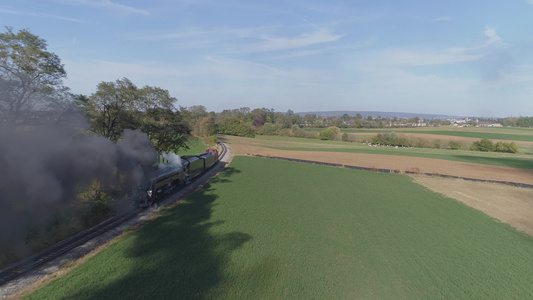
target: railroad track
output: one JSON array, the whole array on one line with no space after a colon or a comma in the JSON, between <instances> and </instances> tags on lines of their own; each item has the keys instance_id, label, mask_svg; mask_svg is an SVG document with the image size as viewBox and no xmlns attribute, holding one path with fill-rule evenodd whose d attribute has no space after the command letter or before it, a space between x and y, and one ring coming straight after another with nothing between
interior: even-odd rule
<instances>
[{"instance_id":1,"label":"railroad track","mask_svg":"<svg viewBox=\"0 0 533 300\"><path fill-rule=\"evenodd\" d=\"M135 209L109 219L93 227L78 233L60 242L31 256L8 267L0 271L0 286L21 276L30 271L35 269L40 266L60 256L98 236L116 227L137 215L142 209Z\"/></svg>"},{"instance_id":2,"label":"railroad track","mask_svg":"<svg viewBox=\"0 0 533 300\"><path fill-rule=\"evenodd\" d=\"M0 270L0 286L1 286L20 277L25 274L55 259L77 247L110 230L113 229L138 215L138 214L144 210L137 208L109 219L93 227L80 232L56 244L10 266L4 269ZM220 150L219 153L219 159L222 159L226 154L228 150L226 144L218 142Z\"/></svg>"},{"instance_id":3,"label":"railroad track","mask_svg":"<svg viewBox=\"0 0 533 300\"><path fill-rule=\"evenodd\" d=\"M217 145L218 143L220 149L218 157L219 157L219 160L223 158L226 154L227 152L227 148L226 144L221 142L217 142Z\"/></svg>"}]
</instances>

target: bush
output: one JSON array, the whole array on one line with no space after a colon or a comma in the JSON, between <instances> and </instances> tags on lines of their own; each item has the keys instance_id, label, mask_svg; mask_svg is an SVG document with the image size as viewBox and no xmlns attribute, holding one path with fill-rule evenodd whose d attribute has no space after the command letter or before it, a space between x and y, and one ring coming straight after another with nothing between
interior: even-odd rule
<instances>
[{"instance_id":1,"label":"bush","mask_svg":"<svg viewBox=\"0 0 533 300\"><path fill-rule=\"evenodd\" d=\"M433 148L437 149L441 149L443 148L442 141L437 139L438 140L434 140L433 143Z\"/></svg>"},{"instance_id":2,"label":"bush","mask_svg":"<svg viewBox=\"0 0 533 300\"><path fill-rule=\"evenodd\" d=\"M400 135L400 136L393 132L389 133L387 133L381 134L381 133L377 135L371 139L371 143L376 144L391 146L410 147L411 143L408 138L404 135Z\"/></svg>"},{"instance_id":3,"label":"bush","mask_svg":"<svg viewBox=\"0 0 533 300\"><path fill-rule=\"evenodd\" d=\"M258 131L258 134L265 135L277 135L280 128L279 125L270 123L265 123L262 128Z\"/></svg>"},{"instance_id":4,"label":"bush","mask_svg":"<svg viewBox=\"0 0 533 300\"><path fill-rule=\"evenodd\" d=\"M473 151L483 151L485 152L494 151L494 146L493 142L486 138L482 139L482 140L474 142L470 149Z\"/></svg>"},{"instance_id":5,"label":"bush","mask_svg":"<svg viewBox=\"0 0 533 300\"><path fill-rule=\"evenodd\" d=\"M494 146L494 151L497 152L513 153L517 153L518 151L518 146L513 142L509 143L501 142L497 142Z\"/></svg>"},{"instance_id":6,"label":"bush","mask_svg":"<svg viewBox=\"0 0 533 300\"><path fill-rule=\"evenodd\" d=\"M448 145L448 148L452 150L460 150L462 148L462 144L460 142L454 141L450 141Z\"/></svg>"},{"instance_id":7,"label":"bush","mask_svg":"<svg viewBox=\"0 0 533 300\"><path fill-rule=\"evenodd\" d=\"M287 137L292 136L292 133L290 129L286 128L278 130L278 135L281 136Z\"/></svg>"},{"instance_id":8,"label":"bush","mask_svg":"<svg viewBox=\"0 0 533 300\"><path fill-rule=\"evenodd\" d=\"M328 127L328 128L320 132L319 136L321 140L333 140L335 137L340 131L341 130L337 127L333 126L332 127Z\"/></svg>"},{"instance_id":9,"label":"bush","mask_svg":"<svg viewBox=\"0 0 533 300\"><path fill-rule=\"evenodd\" d=\"M517 145L513 142L512 142L510 143L509 143L508 147L508 151L506 152L513 153L517 153L519 150Z\"/></svg>"},{"instance_id":10,"label":"bush","mask_svg":"<svg viewBox=\"0 0 533 300\"><path fill-rule=\"evenodd\" d=\"M91 226L96 224L106 219L111 217L114 213L114 199L105 191L100 181L96 180L89 186L81 188L83 191L77 195L83 204L84 202L87 206L87 210L82 217L83 220L86 226Z\"/></svg>"},{"instance_id":11,"label":"bush","mask_svg":"<svg viewBox=\"0 0 533 300\"><path fill-rule=\"evenodd\" d=\"M217 141L217 137L216 135L212 135L205 138L205 143L206 143L208 147L212 148L216 146Z\"/></svg>"},{"instance_id":12,"label":"bush","mask_svg":"<svg viewBox=\"0 0 533 300\"><path fill-rule=\"evenodd\" d=\"M291 128L291 132L292 136L296 137L303 138L308 136L306 131L301 128L297 125L293 125Z\"/></svg>"},{"instance_id":13,"label":"bush","mask_svg":"<svg viewBox=\"0 0 533 300\"><path fill-rule=\"evenodd\" d=\"M342 137L342 141L344 142L348 142L348 134L347 133L343 133Z\"/></svg>"},{"instance_id":14,"label":"bush","mask_svg":"<svg viewBox=\"0 0 533 300\"><path fill-rule=\"evenodd\" d=\"M481 141L474 142L470 149L473 151L489 151L498 152L513 153L517 153L518 151L518 146L513 142L508 143L504 142L498 142L494 144L493 142L485 138L486 139L479 140Z\"/></svg>"}]
</instances>

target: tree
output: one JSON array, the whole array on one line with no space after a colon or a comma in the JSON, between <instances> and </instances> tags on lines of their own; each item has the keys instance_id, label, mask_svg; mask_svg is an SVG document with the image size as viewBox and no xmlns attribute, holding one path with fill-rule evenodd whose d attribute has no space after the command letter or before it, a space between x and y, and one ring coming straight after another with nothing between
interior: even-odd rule
<instances>
[{"instance_id":1,"label":"tree","mask_svg":"<svg viewBox=\"0 0 533 300\"><path fill-rule=\"evenodd\" d=\"M252 123L253 121L254 126L258 128L263 126L265 123L267 115L265 109L255 109L251 111Z\"/></svg>"},{"instance_id":2,"label":"tree","mask_svg":"<svg viewBox=\"0 0 533 300\"><path fill-rule=\"evenodd\" d=\"M157 153L168 152L178 152L180 149L187 148L186 143L189 137L190 129L187 123L183 121L180 113L169 108L155 107L157 108L151 108L145 111L138 111L137 114L139 115L141 120L137 129L139 129L147 134L153 146Z\"/></svg>"},{"instance_id":3,"label":"tree","mask_svg":"<svg viewBox=\"0 0 533 300\"><path fill-rule=\"evenodd\" d=\"M307 114L303 117L303 121L306 126L313 126L314 122L315 121L317 117L316 114Z\"/></svg>"},{"instance_id":4,"label":"tree","mask_svg":"<svg viewBox=\"0 0 533 300\"><path fill-rule=\"evenodd\" d=\"M101 82L97 87L97 91L88 98L81 96L75 97L78 104L85 107L94 132L104 136L116 142L125 129L138 129L147 134L154 148L158 153L165 152L175 152L185 147L190 133L190 128L179 111L175 111L174 104L178 100L171 96L168 91L157 87L146 86L140 89L127 78L123 78L112 82Z\"/></svg>"},{"instance_id":5,"label":"tree","mask_svg":"<svg viewBox=\"0 0 533 300\"><path fill-rule=\"evenodd\" d=\"M245 122L236 117L232 116L224 119L218 126L218 133L223 134L239 136L244 137L255 137L255 133L251 125L246 124Z\"/></svg>"},{"instance_id":6,"label":"tree","mask_svg":"<svg viewBox=\"0 0 533 300\"><path fill-rule=\"evenodd\" d=\"M211 116L207 116L200 120L198 134L203 137L208 137L216 134L216 130L215 117Z\"/></svg>"},{"instance_id":7,"label":"tree","mask_svg":"<svg viewBox=\"0 0 533 300\"><path fill-rule=\"evenodd\" d=\"M12 28L6 27L7 31L0 34L0 117L7 121L15 122L21 117L21 112L36 109L45 109L54 99L53 94L66 91L61 80L66 77L66 72L59 58L56 54L47 51L47 45L46 41L24 29L15 34Z\"/></svg>"},{"instance_id":8,"label":"tree","mask_svg":"<svg viewBox=\"0 0 533 300\"><path fill-rule=\"evenodd\" d=\"M189 127L196 131L199 131L199 128L198 128L200 120L207 116L208 114L206 107L202 105L194 105L187 108L182 109L182 113L185 113L184 118L189 125Z\"/></svg>"},{"instance_id":9,"label":"tree","mask_svg":"<svg viewBox=\"0 0 533 300\"><path fill-rule=\"evenodd\" d=\"M132 112L138 109L141 103L139 95L138 89L127 77L121 80L118 79L114 82L101 82L97 87L97 91L89 97L87 105L87 112L92 122L92 130L97 133L106 137L116 142L124 129L133 128L137 127L134 123Z\"/></svg>"}]
</instances>

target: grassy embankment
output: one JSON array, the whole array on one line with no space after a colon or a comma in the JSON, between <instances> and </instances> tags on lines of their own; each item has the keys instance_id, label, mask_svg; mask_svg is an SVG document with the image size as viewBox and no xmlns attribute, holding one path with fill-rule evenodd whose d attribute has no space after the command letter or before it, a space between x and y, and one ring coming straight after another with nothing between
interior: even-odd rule
<instances>
[{"instance_id":1,"label":"grassy embankment","mask_svg":"<svg viewBox=\"0 0 533 300\"><path fill-rule=\"evenodd\" d=\"M202 139L197 137L192 137L190 141L188 141L187 146L190 148L186 150L182 150L178 152L178 155L182 156L189 155L197 155L203 153L204 153L207 148Z\"/></svg>"},{"instance_id":2,"label":"grassy embankment","mask_svg":"<svg viewBox=\"0 0 533 300\"><path fill-rule=\"evenodd\" d=\"M29 299L109 299L126 298L149 299L383 299L446 299L451 298L474 299L533 298L533 238L456 201L433 193L414 183L407 176L359 171L248 157L235 157L230 166L206 186L172 209L165 210L159 218L120 240L66 275L33 294Z\"/></svg>"}]
</instances>

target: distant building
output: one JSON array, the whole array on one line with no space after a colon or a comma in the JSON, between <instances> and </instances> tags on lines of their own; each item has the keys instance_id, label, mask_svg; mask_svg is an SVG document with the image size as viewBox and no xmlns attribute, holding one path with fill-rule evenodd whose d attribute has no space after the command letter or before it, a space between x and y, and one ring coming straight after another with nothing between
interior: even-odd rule
<instances>
[{"instance_id":1,"label":"distant building","mask_svg":"<svg viewBox=\"0 0 533 300\"><path fill-rule=\"evenodd\" d=\"M477 126L480 127L503 127L503 125L499 123L485 122L479 122Z\"/></svg>"}]
</instances>

